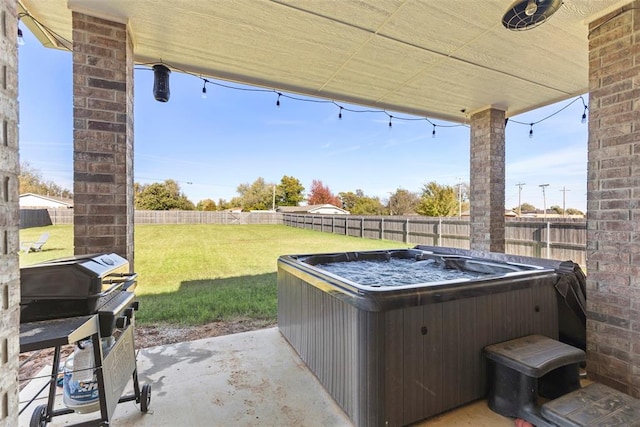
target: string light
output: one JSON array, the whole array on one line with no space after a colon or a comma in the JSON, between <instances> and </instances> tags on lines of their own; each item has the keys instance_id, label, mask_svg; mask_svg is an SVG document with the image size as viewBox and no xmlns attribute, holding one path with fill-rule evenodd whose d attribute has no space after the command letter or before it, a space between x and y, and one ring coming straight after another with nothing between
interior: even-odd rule
<instances>
[{"instance_id":1,"label":"string light","mask_svg":"<svg viewBox=\"0 0 640 427\"><path fill-rule=\"evenodd\" d=\"M391 119L410 121L420 120L424 120L433 126L432 137L435 137L435 127L470 127L466 124L460 124L448 125L436 124L427 118L417 118L393 117L383 110L353 109L348 108L338 105L335 101L329 100L322 100L302 98L286 95L271 89L240 87L225 84L218 82L210 81L201 76L172 65L166 64L160 61L160 63L185 74L199 78L203 80L203 87L202 92L203 98L206 97L206 85L207 83L230 89L244 91L278 93L278 98L275 106L280 107L280 97L285 97L290 99L304 102L327 103L335 104L340 110L337 118L342 119L342 110L357 113L383 113L389 115L389 127L392 127ZM18 16L18 22L22 18L27 17L35 23L57 43L59 47L64 48L69 51L73 51L72 47L73 43L59 34L49 28L28 13L20 13ZM571 105L578 100L582 101L584 110L581 119L582 124L587 121L587 113L588 107L582 96L579 96L555 112L535 122L529 123L521 122L507 118L505 120L505 128L508 122L512 122L517 124L530 126L529 137L533 139L533 125L544 121L559 113ZM619 14L609 18L608 20L591 30L593 32L602 25L620 14L629 10L635 10L640 8L623 9ZM23 44L22 30L18 27L18 44ZM144 64L139 64L139 66L147 66L142 69L147 70L151 70L148 67L158 63L156 62ZM134 69L141 69L137 65ZM461 110L465 114L465 109Z\"/></svg>"},{"instance_id":2,"label":"string light","mask_svg":"<svg viewBox=\"0 0 640 427\"><path fill-rule=\"evenodd\" d=\"M203 99L205 99L207 98L207 94L206 83L208 83L208 81L207 79L203 79L202 95L201 95Z\"/></svg>"},{"instance_id":3,"label":"string light","mask_svg":"<svg viewBox=\"0 0 640 427\"><path fill-rule=\"evenodd\" d=\"M587 119L586 113L588 109L587 105L583 97L579 96L568 103L556 111L539 120L532 122L528 123L515 120L512 117L511 119L507 118L505 120L505 128L508 122L512 122L517 124L529 126L530 127L529 134L529 138L533 138L533 126L545 121L558 114L579 100L581 100L584 108L583 113L581 118L581 122L585 123Z\"/></svg>"},{"instance_id":4,"label":"string light","mask_svg":"<svg viewBox=\"0 0 640 427\"><path fill-rule=\"evenodd\" d=\"M18 14L18 22L23 18L28 18L32 20L37 26L43 32L53 41L55 41L56 45L69 51L73 53L73 43L58 33L43 24L30 14L27 12L23 12ZM18 27L18 45L24 45L24 40L22 37L22 30Z\"/></svg>"},{"instance_id":5,"label":"string light","mask_svg":"<svg viewBox=\"0 0 640 427\"><path fill-rule=\"evenodd\" d=\"M332 100L328 100L304 98L285 94L272 89L245 87L240 87L209 80L201 76L179 68L180 67L170 66L171 68L186 74L199 78L203 81L203 90L207 83L234 90L257 92L273 93L277 94L276 106L280 108L280 98L287 98L293 100L304 102L323 103L325 104L330 103L334 105L339 109L337 118L342 119L343 115L342 110L355 113L361 113L386 114L389 118L388 127L392 128L393 124L393 120L414 121L421 121L423 120L432 125L432 138L436 137L436 127L452 128L455 127L470 127L466 124L457 124L447 125L434 123L427 117L422 118L418 117L403 117L393 116L384 110L362 109L356 109L348 108L338 104ZM506 129L507 124L511 122L530 127L529 134L529 138L533 138L533 126L542 122L558 114L580 99L583 103L584 110L582 119L586 119L586 112L588 108L582 96L579 96L568 103L556 111L537 121L527 123L518 121L511 118L505 118L504 124ZM150 69L145 67L156 63L140 64L135 69Z\"/></svg>"},{"instance_id":6,"label":"string light","mask_svg":"<svg viewBox=\"0 0 640 427\"><path fill-rule=\"evenodd\" d=\"M23 36L23 32L22 32L21 28L18 27L17 32L17 43L19 46L23 46L25 43Z\"/></svg>"}]
</instances>

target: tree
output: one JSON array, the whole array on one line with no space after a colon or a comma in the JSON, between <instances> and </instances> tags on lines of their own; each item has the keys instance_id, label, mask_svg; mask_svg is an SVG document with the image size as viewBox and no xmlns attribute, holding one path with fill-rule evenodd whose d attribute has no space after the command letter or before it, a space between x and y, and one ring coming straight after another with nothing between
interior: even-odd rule
<instances>
[{"instance_id":1,"label":"tree","mask_svg":"<svg viewBox=\"0 0 640 427\"><path fill-rule=\"evenodd\" d=\"M537 210L534 206L528 203L522 203L520 206L520 210L522 213L531 212L536 212ZM516 205L516 207L512 209L517 212L518 211L518 207Z\"/></svg>"},{"instance_id":2,"label":"tree","mask_svg":"<svg viewBox=\"0 0 640 427\"><path fill-rule=\"evenodd\" d=\"M434 216L438 217L445 216L453 216L457 214L458 208L458 204L456 188L452 186L440 185L435 182L431 182L423 186L422 194L419 202L416 208L416 212L425 216Z\"/></svg>"},{"instance_id":3,"label":"tree","mask_svg":"<svg viewBox=\"0 0 640 427\"><path fill-rule=\"evenodd\" d=\"M165 180L164 183L156 183L141 185L138 183L134 184L134 201L136 209L149 210L194 210L195 206L181 191L179 184L173 180Z\"/></svg>"},{"instance_id":4,"label":"tree","mask_svg":"<svg viewBox=\"0 0 640 427\"><path fill-rule=\"evenodd\" d=\"M196 209L202 211L215 211L217 208L215 201L211 199L206 199L199 201L197 205L196 204Z\"/></svg>"},{"instance_id":5,"label":"tree","mask_svg":"<svg viewBox=\"0 0 640 427\"><path fill-rule=\"evenodd\" d=\"M21 194L28 193L65 198L72 198L73 196L71 191L60 186L51 181L44 181L41 176L40 172L36 169L30 166L29 162L22 162L20 168L20 173L18 177L19 181L19 193Z\"/></svg>"},{"instance_id":6,"label":"tree","mask_svg":"<svg viewBox=\"0 0 640 427\"><path fill-rule=\"evenodd\" d=\"M332 193L328 187L323 184L321 180L313 180L310 192L308 196L308 205L331 204L338 207L342 206L340 198Z\"/></svg>"},{"instance_id":7,"label":"tree","mask_svg":"<svg viewBox=\"0 0 640 427\"><path fill-rule=\"evenodd\" d=\"M563 210L560 206L556 205L552 205L548 210L557 214L561 215L563 214Z\"/></svg>"},{"instance_id":8,"label":"tree","mask_svg":"<svg viewBox=\"0 0 640 427\"><path fill-rule=\"evenodd\" d=\"M277 187L276 194L276 204L279 206L298 206L304 199L304 188L298 179L284 175L282 178L280 183Z\"/></svg>"},{"instance_id":9,"label":"tree","mask_svg":"<svg viewBox=\"0 0 640 427\"><path fill-rule=\"evenodd\" d=\"M218 202L217 207L218 210L223 211L229 209L233 207L232 204L225 199L219 198Z\"/></svg>"},{"instance_id":10,"label":"tree","mask_svg":"<svg viewBox=\"0 0 640 427\"><path fill-rule=\"evenodd\" d=\"M388 210L390 215L406 215L414 213L420 197L415 193L399 188L391 196L388 203Z\"/></svg>"},{"instance_id":11,"label":"tree","mask_svg":"<svg viewBox=\"0 0 640 427\"><path fill-rule=\"evenodd\" d=\"M364 195L361 190L356 190L356 193L350 192L339 192L339 196L341 200L341 204L342 208L352 212L358 201L358 199ZM359 191L360 195L357 194Z\"/></svg>"},{"instance_id":12,"label":"tree","mask_svg":"<svg viewBox=\"0 0 640 427\"><path fill-rule=\"evenodd\" d=\"M566 210L566 214L569 215L580 215L584 216L584 213L581 211L575 208L567 208Z\"/></svg>"},{"instance_id":13,"label":"tree","mask_svg":"<svg viewBox=\"0 0 640 427\"><path fill-rule=\"evenodd\" d=\"M365 195L362 190L358 189L355 193L351 192L343 192L339 193L343 208L347 210L352 214L359 215L382 215L386 214L386 208L377 197L370 197Z\"/></svg>"},{"instance_id":14,"label":"tree","mask_svg":"<svg viewBox=\"0 0 640 427\"><path fill-rule=\"evenodd\" d=\"M252 184L240 184L237 188L240 197L232 199L231 203L239 203L239 204L243 211L258 210L268 210L272 208L273 202L273 191L276 184L266 183L262 177L258 177Z\"/></svg>"}]
</instances>

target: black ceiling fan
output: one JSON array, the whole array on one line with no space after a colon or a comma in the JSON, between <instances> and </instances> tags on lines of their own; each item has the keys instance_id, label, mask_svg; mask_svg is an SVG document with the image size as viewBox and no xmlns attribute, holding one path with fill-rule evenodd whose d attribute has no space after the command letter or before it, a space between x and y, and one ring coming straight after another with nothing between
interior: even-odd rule
<instances>
[{"instance_id":1,"label":"black ceiling fan","mask_svg":"<svg viewBox=\"0 0 640 427\"><path fill-rule=\"evenodd\" d=\"M516 31L522 31L534 28L545 22L548 18L558 10L563 3L563 0L516 0L509 8L503 16L502 21L505 28Z\"/></svg>"}]
</instances>

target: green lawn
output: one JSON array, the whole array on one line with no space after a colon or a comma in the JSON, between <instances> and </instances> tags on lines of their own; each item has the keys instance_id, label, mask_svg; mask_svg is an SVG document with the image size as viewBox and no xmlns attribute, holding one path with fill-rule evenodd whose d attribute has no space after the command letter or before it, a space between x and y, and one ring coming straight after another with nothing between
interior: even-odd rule
<instances>
[{"instance_id":1,"label":"green lawn","mask_svg":"<svg viewBox=\"0 0 640 427\"><path fill-rule=\"evenodd\" d=\"M135 227L135 270L139 275L137 294L141 303L136 319L139 323L200 324L216 320L243 318L275 320L277 308L276 285L277 259L279 255L408 247L402 243L341 236L277 225L141 225ZM20 240L36 240L45 230L51 234L49 240L40 253L19 254L21 266L73 254L73 226L50 226L20 230Z\"/></svg>"}]
</instances>

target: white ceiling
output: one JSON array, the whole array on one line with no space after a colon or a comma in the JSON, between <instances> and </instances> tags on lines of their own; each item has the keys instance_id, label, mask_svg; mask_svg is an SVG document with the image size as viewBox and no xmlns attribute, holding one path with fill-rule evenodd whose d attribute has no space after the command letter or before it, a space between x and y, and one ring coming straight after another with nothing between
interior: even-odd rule
<instances>
[{"instance_id":1,"label":"white ceiling","mask_svg":"<svg viewBox=\"0 0 640 427\"><path fill-rule=\"evenodd\" d=\"M630 2L626 0L566 0L558 12L542 25L527 31L511 32L502 26L501 18L513 0L121 0L20 0L21 6L49 29L71 41L71 10L130 24L136 63L162 62L204 76L389 110L460 122L466 122L470 114L491 106L506 110L507 117L588 92L588 22ZM22 19L46 46L59 47L40 32L29 18Z\"/></svg>"}]
</instances>

